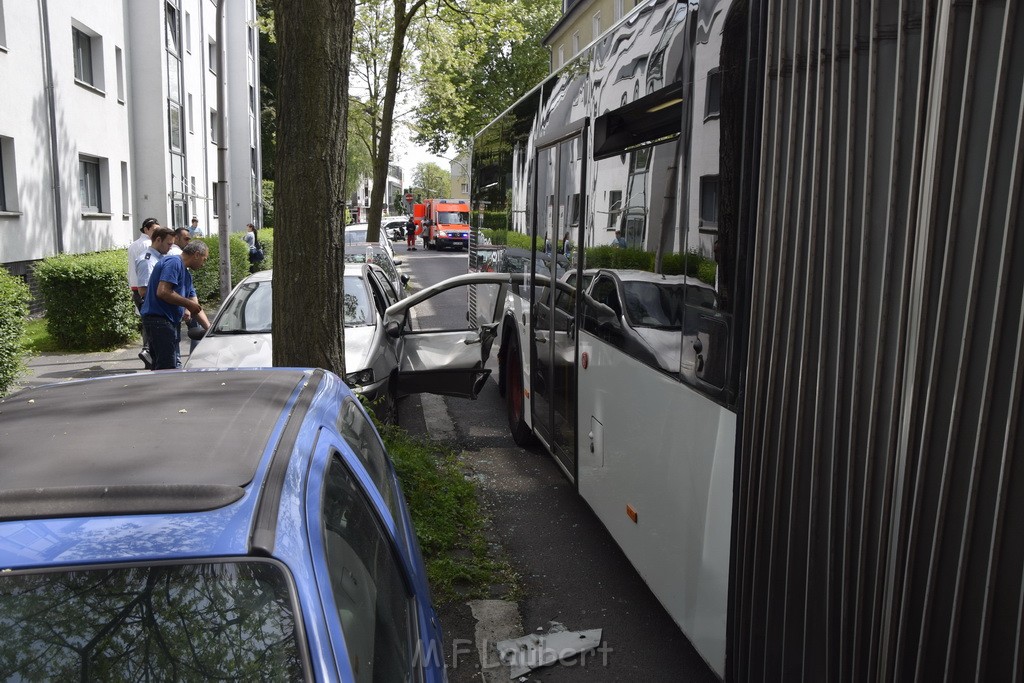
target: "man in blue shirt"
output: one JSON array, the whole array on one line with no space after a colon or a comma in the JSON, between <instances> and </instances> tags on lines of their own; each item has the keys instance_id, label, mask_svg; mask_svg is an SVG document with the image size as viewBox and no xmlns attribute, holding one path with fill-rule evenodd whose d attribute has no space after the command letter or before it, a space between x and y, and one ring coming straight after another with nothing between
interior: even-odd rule
<instances>
[{"instance_id":1,"label":"man in blue shirt","mask_svg":"<svg viewBox=\"0 0 1024 683\"><path fill-rule=\"evenodd\" d=\"M177 351L180 341L180 323L183 318L190 319L193 315L205 329L209 328L210 322L198 301L189 269L201 268L207 260L208 248L202 241L192 241L183 249L181 255L167 255L158 262L150 278L141 312L143 323L150 340L150 350L153 360L153 370L177 368Z\"/></svg>"}]
</instances>

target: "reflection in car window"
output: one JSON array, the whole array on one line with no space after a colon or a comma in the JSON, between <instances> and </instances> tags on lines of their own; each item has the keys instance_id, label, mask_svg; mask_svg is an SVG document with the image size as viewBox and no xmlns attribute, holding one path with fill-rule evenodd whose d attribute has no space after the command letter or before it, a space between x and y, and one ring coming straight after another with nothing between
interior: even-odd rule
<instances>
[{"instance_id":1,"label":"reflection in car window","mask_svg":"<svg viewBox=\"0 0 1024 683\"><path fill-rule=\"evenodd\" d=\"M400 499L401 495L392 477L389 459L384 446L370 421L354 399L347 398L343 403L336 422L336 428L363 465L390 511L400 534L404 534L404 519L401 513Z\"/></svg>"},{"instance_id":2,"label":"reflection in car window","mask_svg":"<svg viewBox=\"0 0 1024 683\"><path fill-rule=\"evenodd\" d=\"M303 674L296 627L297 606L293 603L285 575L276 563L249 561L4 574L0 579L0 622L4 635L0 648L0 677L6 680L302 680Z\"/></svg>"},{"instance_id":3,"label":"reflection in car window","mask_svg":"<svg viewBox=\"0 0 1024 683\"><path fill-rule=\"evenodd\" d=\"M352 229L346 228L344 234L346 243L350 244L354 243L367 242L367 229Z\"/></svg>"},{"instance_id":4,"label":"reflection in car window","mask_svg":"<svg viewBox=\"0 0 1024 683\"><path fill-rule=\"evenodd\" d=\"M683 316L684 287L683 283L671 284L637 281L623 281L625 304L625 311L630 323L637 327L667 328L672 327L678 328L682 326Z\"/></svg>"},{"instance_id":5,"label":"reflection in car window","mask_svg":"<svg viewBox=\"0 0 1024 683\"><path fill-rule=\"evenodd\" d=\"M244 283L225 304L224 310L212 332L219 334L266 333L271 332L272 290L270 281Z\"/></svg>"},{"instance_id":6,"label":"reflection in car window","mask_svg":"<svg viewBox=\"0 0 1024 683\"><path fill-rule=\"evenodd\" d=\"M387 535L369 501L359 488L355 480L338 457L331 457L324 490L322 530L332 594L356 681L409 681L415 677L414 639L415 635L414 608L401 566Z\"/></svg>"},{"instance_id":7,"label":"reflection in car window","mask_svg":"<svg viewBox=\"0 0 1024 683\"><path fill-rule=\"evenodd\" d=\"M375 324L375 318L366 287L361 277L357 276L344 276L344 323L346 327L353 326L370 325Z\"/></svg>"}]
</instances>

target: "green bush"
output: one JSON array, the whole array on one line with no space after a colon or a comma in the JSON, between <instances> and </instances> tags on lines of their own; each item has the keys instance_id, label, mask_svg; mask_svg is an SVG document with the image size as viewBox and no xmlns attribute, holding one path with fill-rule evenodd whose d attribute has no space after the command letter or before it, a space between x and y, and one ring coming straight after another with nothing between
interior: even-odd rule
<instances>
[{"instance_id":1,"label":"green bush","mask_svg":"<svg viewBox=\"0 0 1024 683\"><path fill-rule=\"evenodd\" d=\"M273 229L275 216L274 211L274 180L263 179L262 184L263 218L263 227Z\"/></svg>"},{"instance_id":2,"label":"green bush","mask_svg":"<svg viewBox=\"0 0 1024 683\"><path fill-rule=\"evenodd\" d=\"M27 286L19 279L11 275L0 266L0 395L5 394L23 369L21 338L28 313L29 291Z\"/></svg>"},{"instance_id":3,"label":"green bush","mask_svg":"<svg viewBox=\"0 0 1024 683\"><path fill-rule=\"evenodd\" d=\"M209 256L203 268L192 272L193 276L193 283L200 301L205 302L220 299L220 271L219 236L214 236L198 238L209 248ZM249 274L248 247L239 233L230 235L230 259L232 287Z\"/></svg>"},{"instance_id":4,"label":"green bush","mask_svg":"<svg viewBox=\"0 0 1024 683\"><path fill-rule=\"evenodd\" d=\"M71 350L96 350L110 348L126 343L137 334L138 322L127 281L127 255L125 249L77 255L60 255L45 259L37 264L34 269L47 312L47 330L51 337L63 348Z\"/></svg>"},{"instance_id":5,"label":"green bush","mask_svg":"<svg viewBox=\"0 0 1024 683\"><path fill-rule=\"evenodd\" d=\"M507 230L509 222L508 217L508 213L504 211L485 211L483 215L483 223L480 227L484 230Z\"/></svg>"},{"instance_id":6,"label":"green bush","mask_svg":"<svg viewBox=\"0 0 1024 683\"><path fill-rule=\"evenodd\" d=\"M530 249L532 245L532 241L530 237L524 234L513 231L484 229L480 232L489 239L492 244L509 246Z\"/></svg>"}]
</instances>

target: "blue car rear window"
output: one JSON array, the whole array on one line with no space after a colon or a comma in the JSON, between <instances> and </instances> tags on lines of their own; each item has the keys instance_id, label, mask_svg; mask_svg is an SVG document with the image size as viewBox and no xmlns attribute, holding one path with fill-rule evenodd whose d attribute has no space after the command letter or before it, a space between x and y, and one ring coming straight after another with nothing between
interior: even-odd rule
<instances>
[{"instance_id":1,"label":"blue car rear window","mask_svg":"<svg viewBox=\"0 0 1024 683\"><path fill-rule=\"evenodd\" d=\"M218 562L0 574L0 627L4 635L0 649L0 680L303 680L303 671L296 619L296 609L283 570L272 562Z\"/></svg>"}]
</instances>

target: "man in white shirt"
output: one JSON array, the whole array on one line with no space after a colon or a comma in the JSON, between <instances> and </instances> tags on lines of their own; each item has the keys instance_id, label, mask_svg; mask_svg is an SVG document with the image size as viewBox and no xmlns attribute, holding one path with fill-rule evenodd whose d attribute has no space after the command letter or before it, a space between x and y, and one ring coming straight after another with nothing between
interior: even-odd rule
<instances>
[{"instance_id":1,"label":"man in white shirt","mask_svg":"<svg viewBox=\"0 0 1024 683\"><path fill-rule=\"evenodd\" d=\"M127 275L132 294L132 298L137 310L141 313L141 307L143 299L138 290L139 284L136 272L136 264L139 258L144 254L151 244L150 236L153 230L160 227L156 218L149 217L144 220L140 228L141 235L128 247L128 254ZM144 327L142 333L143 346L142 350L138 355L148 370L151 366L151 359L148 346L148 340Z\"/></svg>"}]
</instances>

